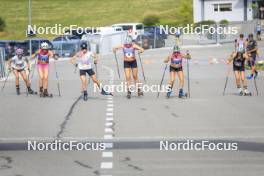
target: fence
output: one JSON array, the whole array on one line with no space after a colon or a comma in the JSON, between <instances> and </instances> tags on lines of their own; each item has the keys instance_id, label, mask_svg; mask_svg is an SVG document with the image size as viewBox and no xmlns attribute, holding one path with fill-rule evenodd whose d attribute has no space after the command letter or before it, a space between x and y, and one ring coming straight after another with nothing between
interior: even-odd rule
<instances>
[{"instance_id":1,"label":"fence","mask_svg":"<svg viewBox=\"0 0 264 176\"><path fill-rule=\"evenodd\" d=\"M124 41L127 37L127 33L125 32L121 32L117 31L115 32L100 34L86 34L86 36L82 38L83 40L88 42L90 47L91 51L102 54L107 54L111 52L112 52L113 47L118 45L123 44Z\"/></svg>"},{"instance_id":2,"label":"fence","mask_svg":"<svg viewBox=\"0 0 264 176\"><path fill-rule=\"evenodd\" d=\"M5 61L5 52L4 48L0 48L0 79L4 78L6 76Z\"/></svg>"}]
</instances>

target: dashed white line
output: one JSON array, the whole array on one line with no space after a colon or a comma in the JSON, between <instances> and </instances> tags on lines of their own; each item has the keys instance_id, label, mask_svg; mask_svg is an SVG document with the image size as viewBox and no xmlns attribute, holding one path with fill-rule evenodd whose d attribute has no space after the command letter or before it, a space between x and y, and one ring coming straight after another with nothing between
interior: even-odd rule
<instances>
[{"instance_id":1,"label":"dashed white line","mask_svg":"<svg viewBox=\"0 0 264 176\"><path fill-rule=\"evenodd\" d=\"M113 129L111 128L105 128L105 133L113 133Z\"/></svg>"},{"instance_id":2,"label":"dashed white line","mask_svg":"<svg viewBox=\"0 0 264 176\"><path fill-rule=\"evenodd\" d=\"M112 169L113 167L113 163L111 162L102 162L101 164L101 168L104 169Z\"/></svg>"},{"instance_id":3,"label":"dashed white line","mask_svg":"<svg viewBox=\"0 0 264 176\"><path fill-rule=\"evenodd\" d=\"M106 158L110 158L113 157L113 152L103 152L102 155L102 157Z\"/></svg>"},{"instance_id":4,"label":"dashed white line","mask_svg":"<svg viewBox=\"0 0 264 176\"><path fill-rule=\"evenodd\" d=\"M108 117L107 119L106 117L106 121L113 121L113 118L112 117Z\"/></svg>"},{"instance_id":5,"label":"dashed white line","mask_svg":"<svg viewBox=\"0 0 264 176\"><path fill-rule=\"evenodd\" d=\"M104 135L104 139L107 139L105 140L109 139L113 139L113 135L109 134L105 134L107 135Z\"/></svg>"},{"instance_id":6,"label":"dashed white line","mask_svg":"<svg viewBox=\"0 0 264 176\"><path fill-rule=\"evenodd\" d=\"M113 126L113 123L111 122L106 122L105 125L107 127Z\"/></svg>"}]
</instances>

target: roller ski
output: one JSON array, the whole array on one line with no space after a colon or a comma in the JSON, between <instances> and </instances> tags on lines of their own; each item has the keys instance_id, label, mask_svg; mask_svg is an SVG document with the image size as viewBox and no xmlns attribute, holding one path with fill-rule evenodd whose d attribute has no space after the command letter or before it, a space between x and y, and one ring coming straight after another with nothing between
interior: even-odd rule
<instances>
[{"instance_id":1,"label":"roller ski","mask_svg":"<svg viewBox=\"0 0 264 176\"><path fill-rule=\"evenodd\" d=\"M33 95L37 95L38 93L32 90L31 87L28 87L27 90L28 94Z\"/></svg>"},{"instance_id":2,"label":"roller ski","mask_svg":"<svg viewBox=\"0 0 264 176\"><path fill-rule=\"evenodd\" d=\"M180 89L178 97L181 98L187 98L188 97L188 93L184 93L183 90L184 89Z\"/></svg>"},{"instance_id":3,"label":"roller ski","mask_svg":"<svg viewBox=\"0 0 264 176\"><path fill-rule=\"evenodd\" d=\"M17 86L16 87L16 94L19 95L20 95L20 89L19 85Z\"/></svg>"},{"instance_id":4,"label":"roller ski","mask_svg":"<svg viewBox=\"0 0 264 176\"><path fill-rule=\"evenodd\" d=\"M127 97L126 95L127 99L131 99L131 92L129 90L127 93Z\"/></svg>"},{"instance_id":5,"label":"roller ski","mask_svg":"<svg viewBox=\"0 0 264 176\"><path fill-rule=\"evenodd\" d=\"M169 88L166 96L168 98L170 98L172 93L172 88Z\"/></svg>"},{"instance_id":6,"label":"roller ski","mask_svg":"<svg viewBox=\"0 0 264 176\"><path fill-rule=\"evenodd\" d=\"M101 94L104 95L109 95L113 96L114 95L110 92L107 92L103 89L102 88Z\"/></svg>"},{"instance_id":7,"label":"roller ski","mask_svg":"<svg viewBox=\"0 0 264 176\"><path fill-rule=\"evenodd\" d=\"M83 100L86 101L88 100L88 95L87 91L84 91L83 94Z\"/></svg>"},{"instance_id":8,"label":"roller ski","mask_svg":"<svg viewBox=\"0 0 264 176\"><path fill-rule=\"evenodd\" d=\"M137 94L138 92L138 97L143 96L144 95L142 90L140 89L139 88Z\"/></svg>"},{"instance_id":9,"label":"roller ski","mask_svg":"<svg viewBox=\"0 0 264 176\"><path fill-rule=\"evenodd\" d=\"M247 90L249 89L245 89L243 92L243 96L252 96L252 93Z\"/></svg>"},{"instance_id":10,"label":"roller ski","mask_svg":"<svg viewBox=\"0 0 264 176\"><path fill-rule=\"evenodd\" d=\"M241 97L242 95L243 97L244 93L242 88L238 88L238 93Z\"/></svg>"},{"instance_id":11,"label":"roller ski","mask_svg":"<svg viewBox=\"0 0 264 176\"><path fill-rule=\"evenodd\" d=\"M45 91L44 89L44 91L40 93L40 97L44 98L48 97L46 98L52 98L53 96L53 94L49 94L46 89Z\"/></svg>"}]
</instances>

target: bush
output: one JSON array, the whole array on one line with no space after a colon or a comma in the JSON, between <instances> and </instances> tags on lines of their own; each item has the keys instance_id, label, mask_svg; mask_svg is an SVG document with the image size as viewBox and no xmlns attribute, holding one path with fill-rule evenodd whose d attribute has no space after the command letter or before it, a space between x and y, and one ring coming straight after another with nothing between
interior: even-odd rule
<instances>
[{"instance_id":1,"label":"bush","mask_svg":"<svg viewBox=\"0 0 264 176\"><path fill-rule=\"evenodd\" d=\"M143 24L146 26L152 26L157 25L160 21L160 19L158 15L156 14L147 14L149 15L145 15L143 19Z\"/></svg>"},{"instance_id":2,"label":"bush","mask_svg":"<svg viewBox=\"0 0 264 176\"><path fill-rule=\"evenodd\" d=\"M4 19L0 17L0 31L4 31L5 25L6 27L5 20Z\"/></svg>"},{"instance_id":3,"label":"bush","mask_svg":"<svg viewBox=\"0 0 264 176\"><path fill-rule=\"evenodd\" d=\"M225 19L222 19L219 23L219 24L224 25L228 25L229 23L229 21Z\"/></svg>"},{"instance_id":4,"label":"bush","mask_svg":"<svg viewBox=\"0 0 264 176\"><path fill-rule=\"evenodd\" d=\"M210 25L208 26L216 24L216 22L212 20L204 20L206 21L202 21L195 23L195 25L193 26L198 27L201 25Z\"/></svg>"}]
</instances>

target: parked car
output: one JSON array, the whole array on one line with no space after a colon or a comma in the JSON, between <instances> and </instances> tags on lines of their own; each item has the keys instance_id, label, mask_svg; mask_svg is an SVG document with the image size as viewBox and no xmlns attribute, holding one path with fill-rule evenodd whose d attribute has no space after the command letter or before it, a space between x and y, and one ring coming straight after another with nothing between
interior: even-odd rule
<instances>
[{"instance_id":1,"label":"parked car","mask_svg":"<svg viewBox=\"0 0 264 176\"><path fill-rule=\"evenodd\" d=\"M76 36L80 39L81 39L83 35L87 34L96 33L96 29L82 28L84 29L79 28L79 29L66 30L65 33L65 35L72 35Z\"/></svg>"},{"instance_id":2,"label":"parked car","mask_svg":"<svg viewBox=\"0 0 264 176\"><path fill-rule=\"evenodd\" d=\"M75 40L79 40L81 39L77 36L73 35L63 35L59 36L53 39L53 41L68 41Z\"/></svg>"},{"instance_id":3,"label":"parked car","mask_svg":"<svg viewBox=\"0 0 264 176\"><path fill-rule=\"evenodd\" d=\"M141 23L120 23L118 24L113 24L112 27L117 28L115 27L120 27L124 30L122 31L127 31L129 36L131 36L134 41L138 36L139 35L143 34L144 32L144 25Z\"/></svg>"},{"instance_id":4,"label":"parked car","mask_svg":"<svg viewBox=\"0 0 264 176\"><path fill-rule=\"evenodd\" d=\"M148 49L157 48L165 47L165 41L161 36L157 35L154 40L154 35L151 33L146 33L146 32L143 34L138 36L136 40L135 41L136 44L144 48L144 49Z\"/></svg>"},{"instance_id":5,"label":"parked car","mask_svg":"<svg viewBox=\"0 0 264 176\"><path fill-rule=\"evenodd\" d=\"M78 41L79 42L73 41L65 41L59 42L61 41L54 41L56 42L52 42L53 46L53 50L54 54L60 57L72 57L79 49L80 42Z\"/></svg>"},{"instance_id":6,"label":"parked car","mask_svg":"<svg viewBox=\"0 0 264 176\"><path fill-rule=\"evenodd\" d=\"M156 31L156 35L158 35L164 39L167 39L168 37L168 36L164 31L160 30L160 27L156 26L146 26L145 28L144 26L144 31L150 33L154 34Z\"/></svg>"}]
</instances>

